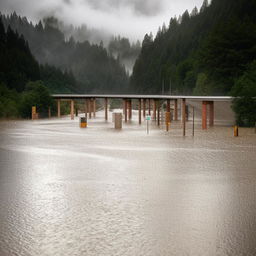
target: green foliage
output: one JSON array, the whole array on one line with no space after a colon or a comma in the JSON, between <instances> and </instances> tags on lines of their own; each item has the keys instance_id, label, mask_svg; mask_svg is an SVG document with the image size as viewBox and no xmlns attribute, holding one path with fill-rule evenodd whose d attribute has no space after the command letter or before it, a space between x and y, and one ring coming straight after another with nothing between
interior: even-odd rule
<instances>
[{"instance_id":1,"label":"green foliage","mask_svg":"<svg viewBox=\"0 0 256 256\"><path fill-rule=\"evenodd\" d=\"M196 86L193 91L193 95L200 96L205 96L210 95L212 94L212 90L211 81L210 83L209 79L205 73L199 73L197 77L196 84Z\"/></svg>"},{"instance_id":2,"label":"green foliage","mask_svg":"<svg viewBox=\"0 0 256 256\"><path fill-rule=\"evenodd\" d=\"M241 77L238 78L235 82L235 86L233 87L231 92L232 96L237 97L237 98L233 100L233 108L236 113L236 121L238 125L243 126L254 126L256 122L256 60L250 64L248 68Z\"/></svg>"},{"instance_id":3,"label":"green foliage","mask_svg":"<svg viewBox=\"0 0 256 256\"><path fill-rule=\"evenodd\" d=\"M19 96L16 91L11 90L6 87L7 86L2 83L0 83L0 118L13 118L18 116L19 115L18 111L19 101Z\"/></svg>"},{"instance_id":4,"label":"green foliage","mask_svg":"<svg viewBox=\"0 0 256 256\"><path fill-rule=\"evenodd\" d=\"M21 116L25 118L29 118L31 116L31 112L32 106L36 106L37 110L41 117L47 116L48 114L48 108L53 106L53 100L50 95L48 90L43 84L41 81L36 81L34 82L30 82L26 85L26 89L22 94L20 108L20 112Z\"/></svg>"}]
</instances>

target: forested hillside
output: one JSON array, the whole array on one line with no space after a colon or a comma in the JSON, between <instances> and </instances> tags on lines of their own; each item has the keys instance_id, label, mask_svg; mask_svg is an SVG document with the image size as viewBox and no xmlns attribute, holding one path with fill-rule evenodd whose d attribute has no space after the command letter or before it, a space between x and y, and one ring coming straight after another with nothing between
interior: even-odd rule
<instances>
[{"instance_id":1,"label":"forested hillside","mask_svg":"<svg viewBox=\"0 0 256 256\"><path fill-rule=\"evenodd\" d=\"M142 44L142 50L136 62L131 79L131 90L138 93L160 93L164 90L165 93L169 93L170 89L172 94L184 94L207 95L229 94L237 79L242 76L249 66L256 58L256 0L212 0L210 6L207 0L205 0L200 10L195 9L189 14L187 10L179 19L172 18L168 27L163 26L158 32L155 38L151 35L146 35Z\"/></svg>"},{"instance_id":2,"label":"forested hillside","mask_svg":"<svg viewBox=\"0 0 256 256\"><path fill-rule=\"evenodd\" d=\"M76 42L73 37L65 38L64 34L59 28L55 26L55 21L51 19L46 19L44 23L40 22L35 25L30 22L25 18L23 18L14 13L10 15L1 15L6 29L9 25L14 30L23 35L28 42L32 53L41 65L52 65L59 68L64 72L72 72L74 76L82 86L79 87L81 93L96 92L102 93L111 92L123 92L128 90L128 75L124 66L120 64L119 60L110 55L103 46L103 44L91 44L87 41L81 42ZM54 92L58 90L57 83L54 88Z\"/></svg>"},{"instance_id":3,"label":"forested hillside","mask_svg":"<svg viewBox=\"0 0 256 256\"><path fill-rule=\"evenodd\" d=\"M21 34L21 36L8 27L6 32L0 18L0 117L10 118L11 117L29 117L31 113L31 106L36 105L41 114L44 115L48 112L48 107L50 107L54 110L53 102L50 96L50 92L57 92L61 93L70 92L79 92L81 86L75 79L72 73L64 72L54 67L47 65L39 65L39 64L32 55L27 42Z\"/></svg>"}]
</instances>

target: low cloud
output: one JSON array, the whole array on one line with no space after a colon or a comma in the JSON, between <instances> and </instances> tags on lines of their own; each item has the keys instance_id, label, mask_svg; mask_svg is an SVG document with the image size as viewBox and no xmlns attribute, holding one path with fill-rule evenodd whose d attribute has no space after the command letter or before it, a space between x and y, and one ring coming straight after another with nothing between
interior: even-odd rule
<instances>
[{"instance_id":1,"label":"low cloud","mask_svg":"<svg viewBox=\"0 0 256 256\"><path fill-rule=\"evenodd\" d=\"M36 21L50 15L54 15L60 20L67 24L71 23L76 26L83 24L87 24L88 27L100 29L112 34L126 36L133 40L142 39L145 33L152 31L154 34L164 21L167 25L171 17L182 14L187 8L190 12L194 6L200 7L202 0L103 0L46 0L42 1L24 0L1 0L0 4L0 8L3 13L9 13L15 11L20 15L26 16L33 21Z\"/></svg>"}]
</instances>

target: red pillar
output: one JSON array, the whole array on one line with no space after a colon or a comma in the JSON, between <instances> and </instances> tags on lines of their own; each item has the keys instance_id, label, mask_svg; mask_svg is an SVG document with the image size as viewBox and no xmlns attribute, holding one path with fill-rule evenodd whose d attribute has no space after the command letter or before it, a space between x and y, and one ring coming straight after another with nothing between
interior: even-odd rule
<instances>
[{"instance_id":1,"label":"red pillar","mask_svg":"<svg viewBox=\"0 0 256 256\"><path fill-rule=\"evenodd\" d=\"M105 119L107 122L108 118L108 98L105 98Z\"/></svg>"},{"instance_id":2,"label":"red pillar","mask_svg":"<svg viewBox=\"0 0 256 256\"><path fill-rule=\"evenodd\" d=\"M128 100L128 115L130 121L132 118L132 101L130 100Z\"/></svg>"},{"instance_id":3,"label":"red pillar","mask_svg":"<svg viewBox=\"0 0 256 256\"><path fill-rule=\"evenodd\" d=\"M148 99L148 114L151 115L151 101L152 100Z\"/></svg>"},{"instance_id":4,"label":"red pillar","mask_svg":"<svg viewBox=\"0 0 256 256\"><path fill-rule=\"evenodd\" d=\"M168 98L167 103L166 112L171 112L170 104L170 100Z\"/></svg>"},{"instance_id":5,"label":"red pillar","mask_svg":"<svg viewBox=\"0 0 256 256\"><path fill-rule=\"evenodd\" d=\"M156 103L157 115L157 125L160 126L160 102L158 99Z\"/></svg>"},{"instance_id":6,"label":"red pillar","mask_svg":"<svg viewBox=\"0 0 256 256\"><path fill-rule=\"evenodd\" d=\"M178 121L178 101L179 100L175 99L174 104L174 120L177 121Z\"/></svg>"},{"instance_id":7,"label":"red pillar","mask_svg":"<svg viewBox=\"0 0 256 256\"><path fill-rule=\"evenodd\" d=\"M156 115L157 117L156 113L157 107L157 103L155 99L153 101L153 120L157 121L156 120Z\"/></svg>"},{"instance_id":8,"label":"red pillar","mask_svg":"<svg viewBox=\"0 0 256 256\"><path fill-rule=\"evenodd\" d=\"M214 102L212 101L210 102L209 103L210 107L209 120L209 126L212 126L210 127L214 126Z\"/></svg>"},{"instance_id":9,"label":"red pillar","mask_svg":"<svg viewBox=\"0 0 256 256\"><path fill-rule=\"evenodd\" d=\"M183 136L187 135L186 134L186 99L182 99L182 116L183 130Z\"/></svg>"},{"instance_id":10,"label":"red pillar","mask_svg":"<svg viewBox=\"0 0 256 256\"><path fill-rule=\"evenodd\" d=\"M141 99L139 99L138 107L138 111L139 113L138 112L139 116L139 124L141 124Z\"/></svg>"},{"instance_id":11,"label":"red pillar","mask_svg":"<svg viewBox=\"0 0 256 256\"><path fill-rule=\"evenodd\" d=\"M71 112L70 111L71 115L71 120L74 120L74 100L71 100L71 105L70 110Z\"/></svg>"},{"instance_id":12,"label":"red pillar","mask_svg":"<svg viewBox=\"0 0 256 256\"><path fill-rule=\"evenodd\" d=\"M145 119L146 113L146 99L143 99L143 116Z\"/></svg>"},{"instance_id":13,"label":"red pillar","mask_svg":"<svg viewBox=\"0 0 256 256\"><path fill-rule=\"evenodd\" d=\"M202 129L207 129L207 101L203 101L202 104Z\"/></svg>"},{"instance_id":14,"label":"red pillar","mask_svg":"<svg viewBox=\"0 0 256 256\"><path fill-rule=\"evenodd\" d=\"M61 111L60 100L57 101L57 106L58 118L62 117L61 116Z\"/></svg>"},{"instance_id":15,"label":"red pillar","mask_svg":"<svg viewBox=\"0 0 256 256\"><path fill-rule=\"evenodd\" d=\"M125 122L127 122L127 113L128 101L129 100L125 99L125 112L124 110L125 114Z\"/></svg>"}]
</instances>

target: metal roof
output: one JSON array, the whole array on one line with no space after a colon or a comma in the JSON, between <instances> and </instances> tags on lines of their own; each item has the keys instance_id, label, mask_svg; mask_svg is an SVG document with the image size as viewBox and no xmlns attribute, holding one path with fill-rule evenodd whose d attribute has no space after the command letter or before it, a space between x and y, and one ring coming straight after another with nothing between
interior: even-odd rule
<instances>
[{"instance_id":1,"label":"metal roof","mask_svg":"<svg viewBox=\"0 0 256 256\"><path fill-rule=\"evenodd\" d=\"M101 98L122 99L155 99L164 100L168 99L172 100L177 99L183 99L199 101L230 101L234 98L230 96L186 96L178 95L180 96L172 95L141 95L121 94L52 94L51 96L55 99L78 99L97 98Z\"/></svg>"}]
</instances>

